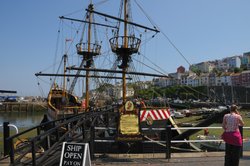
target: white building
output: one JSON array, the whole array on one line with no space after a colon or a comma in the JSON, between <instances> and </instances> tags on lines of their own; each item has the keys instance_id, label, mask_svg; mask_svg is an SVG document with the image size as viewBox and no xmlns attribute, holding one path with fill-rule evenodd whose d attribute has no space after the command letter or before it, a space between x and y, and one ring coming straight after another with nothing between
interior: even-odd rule
<instances>
[{"instance_id":1,"label":"white building","mask_svg":"<svg viewBox=\"0 0 250 166\"><path fill-rule=\"evenodd\" d=\"M198 77L199 79L199 86L205 86L209 85L209 73L203 73Z\"/></svg>"},{"instance_id":2,"label":"white building","mask_svg":"<svg viewBox=\"0 0 250 166\"><path fill-rule=\"evenodd\" d=\"M216 81L216 85L219 86L225 85L230 86L232 85L231 77L231 73L224 73L218 76L216 76L216 80L214 81Z\"/></svg>"},{"instance_id":3,"label":"white building","mask_svg":"<svg viewBox=\"0 0 250 166\"><path fill-rule=\"evenodd\" d=\"M195 75L191 75L187 77L187 85L190 86L194 87L199 86L199 77L198 77Z\"/></svg>"},{"instance_id":4,"label":"white building","mask_svg":"<svg viewBox=\"0 0 250 166\"><path fill-rule=\"evenodd\" d=\"M159 78L154 78L153 81L152 80L154 86L163 87L171 86L176 85L178 84L179 80L176 79L171 77L163 77Z\"/></svg>"},{"instance_id":5,"label":"white building","mask_svg":"<svg viewBox=\"0 0 250 166\"><path fill-rule=\"evenodd\" d=\"M194 64L190 66L190 70L192 70L194 67L194 69L199 71L203 73L208 73L212 71L215 67L213 63L207 62L203 62L195 64Z\"/></svg>"},{"instance_id":6,"label":"white building","mask_svg":"<svg viewBox=\"0 0 250 166\"><path fill-rule=\"evenodd\" d=\"M115 86L113 90L113 96L118 99L121 99L123 96L123 91L122 86ZM127 87L126 90L126 97L130 97L134 96L134 89L129 87Z\"/></svg>"},{"instance_id":7,"label":"white building","mask_svg":"<svg viewBox=\"0 0 250 166\"><path fill-rule=\"evenodd\" d=\"M223 61L225 61L229 66L229 68L233 68L231 69L238 67L236 68L240 68L241 64L241 60L240 56L231 56L233 57L228 57L223 59Z\"/></svg>"}]
</instances>

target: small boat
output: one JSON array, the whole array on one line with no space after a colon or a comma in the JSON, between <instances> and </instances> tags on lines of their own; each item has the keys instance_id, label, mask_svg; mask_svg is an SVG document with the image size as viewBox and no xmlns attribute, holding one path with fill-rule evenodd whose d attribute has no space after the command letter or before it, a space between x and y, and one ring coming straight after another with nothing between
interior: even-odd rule
<instances>
[{"instance_id":1,"label":"small boat","mask_svg":"<svg viewBox=\"0 0 250 166\"><path fill-rule=\"evenodd\" d=\"M197 138L199 140L208 140L210 141L208 142L202 142L200 143L200 147L203 149L214 151L214 150L217 151L224 151L225 149L225 142L218 137L214 135L198 135ZM250 149L250 138L244 138L243 141L243 151L249 151ZM209 140L216 140L213 142L212 142ZM219 141L216 141L217 139Z\"/></svg>"}]
</instances>

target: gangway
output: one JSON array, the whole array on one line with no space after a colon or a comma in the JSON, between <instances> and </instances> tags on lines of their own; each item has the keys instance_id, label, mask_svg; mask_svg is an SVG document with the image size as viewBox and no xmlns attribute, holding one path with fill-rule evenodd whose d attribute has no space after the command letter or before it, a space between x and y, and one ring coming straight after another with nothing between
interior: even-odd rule
<instances>
[{"instance_id":1,"label":"gangway","mask_svg":"<svg viewBox=\"0 0 250 166\"><path fill-rule=\"evenodd\" d=\"M107 127L115 127L110 122L114 120L117 116L117 112L114 111L116 107L105 107L103 108L99 108L93 109L88 112L83 113L69 117L47 122L37 126L31 128L25 131L19 133L12 136L7 139L9 143L10 149L9 156L11 165L27 164L36 165L52 165L59 161L57 158L60 157L60 153L62 146L62 142L85 142L90 144L90 151L93 151L93 146L95 133L92 133L94 126ZM23 141L22 136L29 132L37 132L36 136L33 137ZM18 140L19 144L14 144Z\"/></svg>"}]
</instances>

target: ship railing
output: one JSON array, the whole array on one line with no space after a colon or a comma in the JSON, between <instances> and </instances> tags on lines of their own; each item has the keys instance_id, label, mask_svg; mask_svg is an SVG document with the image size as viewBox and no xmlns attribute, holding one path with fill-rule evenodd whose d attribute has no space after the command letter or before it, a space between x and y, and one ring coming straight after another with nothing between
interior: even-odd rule
<instances>
[{"instance_id":1,"label":"ship railing","mask_svg":"<svg viewBox=\"0 0 250 166\"><path fill-rule=\"evenodd\" d=\"M138 38L134 36L116 36L118 37L114 37L109 40L111 47L112 51L119 54L122 51L120 50L126 49L130 50L129 52L130 54L135 53L137 53L140 46L141 40ZM124 48L125 42L126 40L127 42L127 48Z\"/></svg>"},{"instance_id":2,"label":"ship railing","mask_svg":"<svg viewBox=\"0 0 250 166\"><path fill-rule=\"evenodd\" d=\"M76 46L77 50L77 53L80 55L84 55L88 53L92 53L94 55L99 55L100 53L101 47L102 46L96 43L78 43ZM90 50L87 49L91 48L90 49Z\"/></svg>"}]
</instances>

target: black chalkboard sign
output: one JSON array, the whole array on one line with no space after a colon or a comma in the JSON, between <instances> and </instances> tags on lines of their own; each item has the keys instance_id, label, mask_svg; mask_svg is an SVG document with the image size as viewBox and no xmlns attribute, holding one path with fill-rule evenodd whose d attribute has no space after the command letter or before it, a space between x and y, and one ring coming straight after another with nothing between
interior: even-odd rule
<instances>
[{"instance_id":1,"label":"black chalkboard sign","mask_svg":"<svg viewBox=\"0 0 250 166\"><path fill-rule=\"evenodd\" d=\"M88 144L84 143L71 143L63 142L62 152L61 155L60 166L82 166L91 165L90 162L90 157Z\"/></svg>"}]
</instances>

